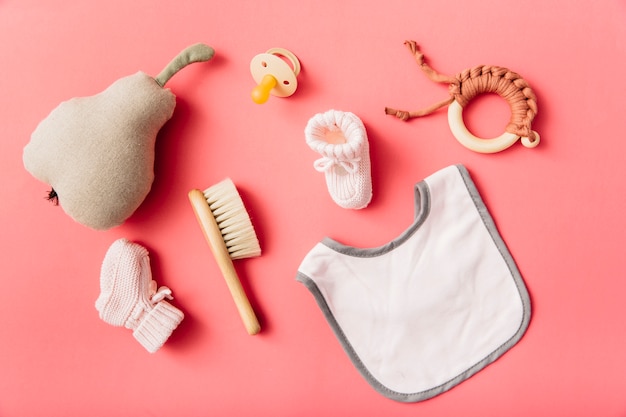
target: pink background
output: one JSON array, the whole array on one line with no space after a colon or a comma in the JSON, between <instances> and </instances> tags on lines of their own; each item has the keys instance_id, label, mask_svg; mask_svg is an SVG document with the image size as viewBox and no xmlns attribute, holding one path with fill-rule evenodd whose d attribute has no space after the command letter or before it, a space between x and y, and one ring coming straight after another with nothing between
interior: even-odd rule
<instances>
[{"instance_id":1,"label":"pink background","mask_svg":"<svg viewBox=\"0 0 626 417\"><path fill-rule=\"evenodd\" d=\"M310 416L626 416L625 207L624 75L626 71L626 2L620 0L588 2L531 0L429 1L154 1L0 0L0 117L1 221L0 416ZM399 235L413 220L412 185L434 172L456 162L466 164L516 261L532 296L533 314L528 332L516 346L493 364L450 391L423 403L399 404L376 393L357 372L335 338L309 292L295 280L296 269L306 253L325 235L361 247L380 245ZM157 137L156 183L142 207L123 226L99 233L80 225L43 199L49 188L24 170L21 153L37 123L64 99L95 94L120 77L142 70L155 76L178 51L195 42L206 42L216 49L214 61L185 69L167 84L177 96L177 112ZM497 155L480 155L463 148L450 134L445 110L423 119L404 123L384 114L384 106L417 110L447 97L446 87L427 80L403 45L405 39L417 39L431 65L449 75L479 64L501 65L522 74L538 95L539 113L533 126L543 142L533 150L517 145ZM93 305L99 293L99 268L108 246L120 236L141 243L150 251L154 278L171 289L186 318L160 352L150 356L133 338L131 332L101 322ZM237 262L237 268L262 323L262 333L251 338L245 332L187 201L188 189L207 187L228 176L238 185L261 241L264 256ZM374 194L370 207L359 211L342 209L331 201L322 175L311 167L318 155L305 144L303 130L310 116L331 109L355 112L364 122L369 136ZM287 47L300 58L303 68L295 96L258 105L251 101L250 59L272 47ZM468 127L485 138L500 134L509 116L507 104L495 96L475 101L465 113Z\"/></svg>"}]
</instances>

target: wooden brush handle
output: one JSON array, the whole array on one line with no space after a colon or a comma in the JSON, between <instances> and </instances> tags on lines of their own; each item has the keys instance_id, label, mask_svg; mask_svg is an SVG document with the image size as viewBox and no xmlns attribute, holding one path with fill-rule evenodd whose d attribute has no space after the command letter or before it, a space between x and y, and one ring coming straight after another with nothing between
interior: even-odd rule
<instances>
[{"instance_id":1,"label":"wooden brush handle","mask_svg":"<svg viewBox=\"0 0 626 417\"><path fill-rule=\"evenodd\" d=\"M195 189L189 192L188 196L204 235L215 258L225 280L248 333L253 336L260 331L260 325L242 286L236 272L231 258L218 225L209 207L206 199L202 191Z\"/></svg>"}]
</instances>

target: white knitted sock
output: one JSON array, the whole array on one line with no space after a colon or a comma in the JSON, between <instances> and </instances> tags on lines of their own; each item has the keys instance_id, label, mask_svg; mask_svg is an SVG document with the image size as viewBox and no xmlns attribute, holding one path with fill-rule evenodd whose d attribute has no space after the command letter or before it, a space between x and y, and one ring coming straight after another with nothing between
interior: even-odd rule
<instances>
[{"instance_id":1,"label":"white knitted sock","mask_svg":"<svg viewBox=\"0 0 626 417\"><path fill-rule=\"evenodd\" d=\"M150 263L147 250L139 244L132 243L123 238L115 241L110 247L106 254L102 265L100 278L101 292L95 304L101 319L107 323L116 326L123 326L134 331L133 335L149 352L154 353L165 343L184 317L183 313L163 299L172 299L171 290L166 287L157 288L157 284L152 278Z\"/></svg>"},{"instance_id":2,"label":"white knitted sock","mask_svg":"<svg viewBox=\"0 0 626 417\"><path fill-rule=\"evenodd\" d=\"M324 173L328 190L333 200L340 206L344 208L355 209L365 208L372 199L372 188L368 138L362 121L353 113L330 110L324 113L317 114L310 119L305 129L305 138L308 145L323 156L314 163L315 169Z\"/></svg>"}]
</instances>

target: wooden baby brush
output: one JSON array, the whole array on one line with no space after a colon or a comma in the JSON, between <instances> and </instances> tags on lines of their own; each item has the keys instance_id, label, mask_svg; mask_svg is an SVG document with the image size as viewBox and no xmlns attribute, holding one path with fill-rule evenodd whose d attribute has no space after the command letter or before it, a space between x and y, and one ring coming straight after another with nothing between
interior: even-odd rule
<instances>
[{"instance_id":1,"label":"wooden baby brush","mask_svg":"<svg viewBox=\"0 0 626 417\"><path fill-rule=\"evenodd\" d=\"M202 191L195 188L189 192L188 196L198 221L211 250L230 291L239 313L248 333L255 336L260 330L260 325L236 273L232 260L257 256L261 254L260 246L250 219L239 194L232 180L228 178Z\"/></svg>"}]
</instances>

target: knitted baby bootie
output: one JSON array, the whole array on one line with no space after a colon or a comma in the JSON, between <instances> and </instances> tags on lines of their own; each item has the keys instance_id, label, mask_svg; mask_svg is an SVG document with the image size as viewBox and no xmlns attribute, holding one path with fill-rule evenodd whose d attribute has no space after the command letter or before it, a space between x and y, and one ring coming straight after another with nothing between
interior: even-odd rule
<instances>
[{"instance_id":1,"label":"knitted baby bootie","mask_svg":"<svg viewBox=\"0 0 626 417\"><path fill-rule=\"evenodd\" d=\"M95 304L101 319L107 323L116 326L123 326L134 331L133 335L138 342L151 353L156 352L167 340L183 319L185 315L179 310L164 299L173 299L170 288L164 287L157 288L157 283L152 278L150 263L147 250L139 244L132 243L123 238L115 241L108 250L102 265L100 281L101 292Z\"/></svg>"},{"instance_id":2,"label":"knitted baby bootie","mask_svg":"<svg viewBox=\"0 0 626 417\"><path fill-rule=\"evenodd\" d=\"M317 114L310 119L305 129L305 138L308 145L323 156L314 162L314 169L325 173L326 184L333 201L343 208L354 209L366 208L372 197L372 188L368 138L362 122L354 113L330 110L324 113Z\"/></svg>"}]
</instances>

